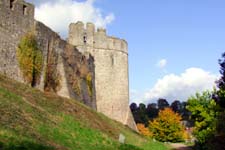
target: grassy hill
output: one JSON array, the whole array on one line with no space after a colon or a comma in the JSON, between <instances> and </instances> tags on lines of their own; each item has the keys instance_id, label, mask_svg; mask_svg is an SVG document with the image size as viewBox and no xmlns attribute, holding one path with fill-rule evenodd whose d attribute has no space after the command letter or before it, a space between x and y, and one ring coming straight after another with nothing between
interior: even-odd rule
<instances>
[{"instance_id":1,"label":"grassy hill","mask_svg":"<svg viewBox=\"0 0 225 150\"><path fill-rule=\"evenodd\" d=\"M50 93L44 93L38 90L12 80L0 75L0 150L140 150L166 150L167 148L164 144L146 139L119 123L108 118L101 114L96 112L74 100L66 99ZM125 144L120 144L118 140L120 132L126 136Z\"/></svg>"}]
</instances>

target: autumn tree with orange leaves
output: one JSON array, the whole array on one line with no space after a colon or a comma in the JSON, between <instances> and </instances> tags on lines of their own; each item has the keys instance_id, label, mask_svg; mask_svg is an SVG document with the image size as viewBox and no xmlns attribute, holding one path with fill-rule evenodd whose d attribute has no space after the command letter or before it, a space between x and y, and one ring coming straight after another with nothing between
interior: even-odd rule
<instances>
[{"instance_id":1,"label":"autumn tree with orange leaves","mask_svg":"<svg viewBox=\"0 0 225 150\"><path fill-rule=\"evenodd\" d=\"M147 127L144 126L146 125L139 123L137 125L138 130L140 133L141 134L147 137L152 137L152 134Z\"/></svg>"},{"instance_id":2,"label":"autumn tree with orange leaves","mask_svg":"<svg viewBox=\"0 0 225 150\"><path fill-rule=\"evenodd\" d=\"M184 127L181 123L181 116L173 111L171 108L166 108L162 110L159 113L158 117L156 118L152 121L150 121L149 128L150 132L152 133L154 138L159 141L166 142L180 142L184 140L183 138L184 132Z\"/></svg>"}]
</instances>

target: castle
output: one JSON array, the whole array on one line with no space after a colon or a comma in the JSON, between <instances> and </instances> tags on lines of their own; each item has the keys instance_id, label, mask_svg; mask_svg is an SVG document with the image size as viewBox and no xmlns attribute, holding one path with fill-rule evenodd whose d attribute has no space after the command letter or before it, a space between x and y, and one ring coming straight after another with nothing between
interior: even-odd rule
<instances>
[{"instance_id":1,"label":"castle","mask_svg":"<svg viewBox=\"0 0 225 150\"><path fill-rule=\"evenodd\" d=\"M107 36L105 29L98 29L96 30L94 24L88 22L85 26L82 22L71 23L69 27L69 35L66 41L60 38L60 36L42 23L34 19L34 7L33 5L22 0L0 0L0 73L21 82L29 84L24 78L17 57L17 49L22 37L30 32L34 33L38 46L42 53L43 60L40 79L33 82L32 86L44 91L54 92L62 97L73 98L98 111L113 119L114 119L126 125L135 130L137 130L129 107L128 62L128 46L126 41L115 37Z\"/></svg>"}]
</instances>

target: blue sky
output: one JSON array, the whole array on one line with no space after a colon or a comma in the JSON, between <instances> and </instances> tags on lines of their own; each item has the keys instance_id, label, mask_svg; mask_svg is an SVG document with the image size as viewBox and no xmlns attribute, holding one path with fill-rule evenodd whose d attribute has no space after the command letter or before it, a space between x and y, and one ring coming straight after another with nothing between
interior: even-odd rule
<instances>
[{"instance_id":1,"label":"blue sky","mask_svg":"<svg viewBox=\"0 0 225 150\"><path fill-rule=\"evenodd\" d=\"M155 67L156 62L160 59L164 58L168 60L168 64L166 67L169 72L178 74L183 72L186 68L193 67L199 67L214 73L218 73L218 66L217 59L220 58L221 53L225 51L225 0L168 0L155 0L133 1L113 1L113 3L108 0L100 0L98 5L102 4L102 7L115 14L116 18L108 27L108 32L124 38L128 41L129 46L131 88L145 89L154 84L158 78L163 76L164 72Z\"/></svg>"},{"instance_id":2,"label":"blue sky","mask_svg":"<svg viewBox=\"0 0 225 150\"><path fill-rule=\"evenodd\" d=\"M126 1L113 1L113 3L108 0L103 0L96 3L100 6L104 8L104 10L111 11L115 14L115 20L108 27L109 34L115 34L124 38L128 41L129 45L130 75L130 89L143 93L148 89L150 89L156 84L157 80L162 78L168 74L172 73L178 75L182 74L186 69L194 67L202 69L213 74L218 74L219 67L218 64L218 59L225 50L225 0L219 0L160 0ZM156 64L161 59L167 59L167 64L163 70L157 67Z\"/></svg>"},{"instance_id":3,"label":"blue sky","mask_svg":"<svg viewBox=\"0 0 225 150\"><path fill-rule=\"evenodd\" d=\"M225 52L225 0L144 0L140 1L116 0L94 0L82 1L60 0L51 0L43 1L29 0L38 4L38 11L44 12L49 7L42 7L46 2L59 3L66 3L69 1L76 4L75 8L82 14L79 20L96 22L100 26L105 26L109 35L113 35L127 40L129 44L129 67L130 85L131 101L148 103L157 100L157 98L166 98L170 101L177 99L186 100L188 96L192 95L197 91L201 91L212 87L215 79L218 77L219 69L218 60L223 52ZM55 30L66 28L60 32L65 36L67 28L52 25ZM39 16L40 20L45 17L49 19L48 12ZM71 18L77 21L75 14ZM66 20L66 16L61 15L62 19ZM78 4L84 4L83 7L88 9L81 9L82 6ZM93 9L94 11L86 12Z\"/></svg>"}]
</instances>

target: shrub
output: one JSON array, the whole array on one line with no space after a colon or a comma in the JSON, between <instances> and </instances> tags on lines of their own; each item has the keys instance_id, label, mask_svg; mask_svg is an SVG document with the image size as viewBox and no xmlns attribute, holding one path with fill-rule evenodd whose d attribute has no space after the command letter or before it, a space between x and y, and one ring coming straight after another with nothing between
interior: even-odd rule
<instances>
[{"instance_id":1,"label":"shrub","mask_svg":"<svg viewBox=\"0 0 225 150\"><path fill-rule=\"evenodd\" d=\"M30 86L35 86L36 83L39 82L42 68L43 62L43 57L42 52L38 47L35 36L33 33L29 32L23 37L22 38L18 46L17 51L17 57L20 69L22 73L24 80L28 83L32 85Z\"/></svg>"},{"instance_id":2,"label":"shrub","mask_svg":"<svg viewBox=\"0 0 225 150\"><path fill-rule=\"evenodd\" d=\"M150 121L149 128L150 130L153 134L153 136L156 140L164 142L178 142L183 141L183 138L184 128L181 123L181 116L178 114L174 112L173 112L171 108L166 108L162 110L160 110L158 117L152 121Z\"/></svg>"},{"instance_id":3,"label":"shrub","mask_svg":"<svg viewBox=\"0 0 225 150\"><path fill-rule=\"evenodd\" d=\"M137 126L139 132L143 135L148 137L152 137L152 133L149 131L150 130L143 125L145 124L138 123Z\"/></svg>"},{"instance_id":4,"label":"shrub","mask_svg":"<svg viewBox=\"0 0 225 150\"><path fill-rule=\"evenodd\" d=\"M195 123L194 134L199 144L203 144L205 143L207 139L211 138L214 134L216 129L216 125L217 121L216 118L218 114L217 109L216 102L212 99L212 95L210 92L206 91L201 94L197 93L196 96L193 96L188 99L187 108L191 113L192 113L191 118Z\"/></svg>"}]
</instances>

